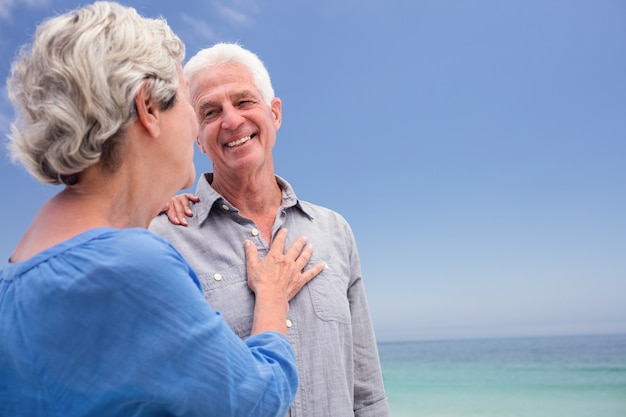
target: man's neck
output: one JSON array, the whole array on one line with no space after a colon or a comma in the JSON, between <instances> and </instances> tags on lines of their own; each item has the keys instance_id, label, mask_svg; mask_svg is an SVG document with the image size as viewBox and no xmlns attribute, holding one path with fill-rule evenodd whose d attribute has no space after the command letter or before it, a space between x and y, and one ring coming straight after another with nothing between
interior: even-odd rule
<instances>
[{"instance_id":1,"label":"man's neck","mask_svg":"<svg viewBox=\"0 0 626 417\"><path fill-rule=\"evenodd\" d=\"M282 192L272 171L271 175L240 177L229 178L219 175L219 173L214 173L211 187L237 208L242 216L249 218L259 227L262 235L268 244L271 242L271 233L276 214L282 202Z\"/></svg>"}]
</instances>

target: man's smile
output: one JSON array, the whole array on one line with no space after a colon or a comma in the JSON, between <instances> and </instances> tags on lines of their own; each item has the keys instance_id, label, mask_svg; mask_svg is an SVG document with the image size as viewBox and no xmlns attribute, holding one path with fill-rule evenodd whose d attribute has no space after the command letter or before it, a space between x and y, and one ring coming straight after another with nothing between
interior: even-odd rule
<instances>
[{"instance_id":1,"label":"man's smile","mask_svg":"<svg viewBox=\"0 0 626 417\"><path fill-rule=\"evenodd\" d=\"M252 139L252 138L257 135L255 134L247 136L241 138L225 144L226 147L230 147L230 148L242 145L243 144Z\"/></svg>"}]
</instances>

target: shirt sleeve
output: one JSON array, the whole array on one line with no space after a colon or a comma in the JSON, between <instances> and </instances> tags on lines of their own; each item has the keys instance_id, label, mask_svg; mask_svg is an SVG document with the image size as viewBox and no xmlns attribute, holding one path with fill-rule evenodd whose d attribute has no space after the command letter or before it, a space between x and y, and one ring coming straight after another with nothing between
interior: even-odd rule
<instances>
[{"instance_id":1,"label":"shirt sleeve","mask_svg":"<svg viewBox=\"0 0 626 417\"><path fill-rule=\"evenodd\" d=\"M354 360L354 408L356 417L385 417L390 415L387 401L374 331L361 273L360 262L353 234L347 225L346 235L350 240L350 260L352 275L351 284L348 290L348 298L350 305L352 320Z\"/></svg>"},{"instance_id":2,"label":"shirt sleeve","mask_svg":"<svg viewBox=\"0 0 626 417\"><path fill-rule=\"evenodd\" d=\"M76 276L83 277L63 287L51 285L45 304L45 331L35 336L44 348L39 364L43 378L48 382L48 388L69 416L79 408L100 416L97 410L117 410L112 415L141 415L166 413L179 416L236 415L283 416L294 397L297 386L295 360L287 339L279 333L268 332L253 336L244 342L235 335L225 323L220 313L212 309L202 296L195 274L177 251L163 240L146 231L126 234L124 241L104 239L87 246L70 260Z\"/></svg>"}]
</instances>

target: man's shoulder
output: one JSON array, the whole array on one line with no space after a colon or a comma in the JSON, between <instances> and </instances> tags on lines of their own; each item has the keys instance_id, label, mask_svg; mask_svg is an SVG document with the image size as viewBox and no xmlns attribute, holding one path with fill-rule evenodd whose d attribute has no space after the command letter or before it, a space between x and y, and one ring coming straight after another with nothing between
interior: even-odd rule
<instances>
[{"instance_id":1,"label":"man's shoulder","mask_svg":"<svg viewBox=\"0 0 626 417\"><path fill-rule=\"evenodd\" d=\"M151 222L148 227L148 230L159 233L161 229L168 229L172 226L176 226L169 221L169 219L164 212L157 215Z\"/></svg>"},{"instance_id":2,"label":"man's shoulder","mask_svg":"<svg viewBox=\"0 0 626 417\"><path fill-rule=\"evenodd\" d=\"M299 203L302 210L307 216L315 222L323 224L330 228L338 230L342 229L347 231L351 231L351 227L349 223L343 215L336 211L327 207L305 201L299 200Z\"/></svg>"},{"instance_id":3,"label":"man's shoulder","mask_svg":"<svg viewBox=\"0 0 626 417\"><path fill-rule=\"evenodd\" d=\"M299 200L299 203L302 209L305 213L309 214L314 217L319 216L324 216L330 218L337 218L345 220L345 218L337 211L328 207L312 203L307 201Z\"/></svg>"},{"instance_id":4,"label":"man's shoulder","mask_svg":"<svg viewBox=\"0 0 626 417\"><path fill-rule=\"evenodd\" d=\"M173 224L165 213L161 213L153 219L148 227L148 230L161 236L169 237L173 237L184 234L186 230L194 227L195 222L192 221L193 217L191 218L187 218L188 226L184 226Z\"/></svg>"}]
</instances>

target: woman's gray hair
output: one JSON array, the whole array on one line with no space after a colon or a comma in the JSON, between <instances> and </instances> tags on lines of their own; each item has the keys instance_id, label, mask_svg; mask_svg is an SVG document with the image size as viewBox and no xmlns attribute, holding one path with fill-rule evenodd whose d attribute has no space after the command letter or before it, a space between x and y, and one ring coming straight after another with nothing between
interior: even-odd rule
<instances>
[{"instance_id":1,"label":"woman's gray hair","mask_svg":"<svg viewBox=\"0 0 626 417\"><path fill-rule=\"evenodd\" d=\"M239 65L245 68L252 75L254 83L267 104L271 106L271 100L275 97L274 92L269 74L265 66L258 56L252 52L235 43L218 43L211 47L201 50L192 57L184 67L185 77L191 85L195 78L201 71L214 67L228 65Z\"/></svg>"},{"instance_id":2,"label":"woman's gray hair","mask_svg":"<svg viewBox=\"0 0 626 417\"><path fill-rule=\"evenodd\" d=\"M11 75L7 81L9 96L15 108L16 118L11 127L9 150L14 160L19 160L35 178L44 183L73 185L77 183L81 172L88 167L101 161L103 166L113 170L120 164L119 135L136 119L135 97L145 81L147 96L165 110L174 104L179 83L178 66L182 64L185 52L184 45L162 18L153 19L140 16L135 9L110 2L97 2L90 5L47 20L38 26L31 45L24 45L11 67Z\"/></svg>"}]
</instances>

